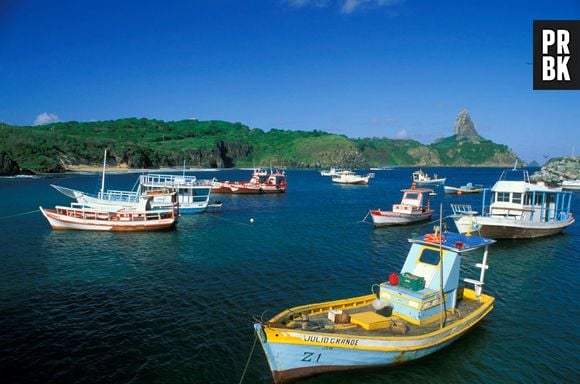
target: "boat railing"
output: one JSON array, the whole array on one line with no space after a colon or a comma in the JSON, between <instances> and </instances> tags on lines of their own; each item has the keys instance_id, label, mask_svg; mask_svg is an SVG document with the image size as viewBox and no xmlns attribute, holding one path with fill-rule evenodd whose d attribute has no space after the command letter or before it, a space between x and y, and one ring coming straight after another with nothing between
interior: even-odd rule
<instances>
[{"instance_id":1,"label":"boat railing","mask_svg":"<svg viewBox=\"0 0 580 384\"><path fill-rule=\"evenodd\" d=\"M192 187L201 187L211 185L211 180L199 180L194 176L169 175L153 174L146 175L141 175L139 181L141 186L153 187L162 188L164 187L169 188Z\"/></svg>"},{"instance_id":2,"label":"boat railing","mask_svg":"<svg viewBox=\"0 0 580 384\"><path fill-rule=\"evenodd\" d=\"M479 212L473 210L471 205L467 204L450 204L454 215L475 215Z\"/></svg>"},{"instance_id":3,"label":"boat railing","mask_svg":"<svg viewBox=\"0 0 580 384\"><path fill-rule=\"evenodd\" d=\"M137 202L139 198L139 194L137 192L133 191L109 190L103 192L99 192L99 199L104 200L112 201L127 202Z\"/></svg>"}]
</instances>

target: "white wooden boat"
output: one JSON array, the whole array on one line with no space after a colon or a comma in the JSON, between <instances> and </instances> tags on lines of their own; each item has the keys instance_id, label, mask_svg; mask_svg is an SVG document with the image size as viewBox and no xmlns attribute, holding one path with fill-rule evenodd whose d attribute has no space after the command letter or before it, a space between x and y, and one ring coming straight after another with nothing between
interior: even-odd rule
<instances>
[{"instance_id":1,"label":"white wooden boat","mask_svg":"<svg viewBox=\"0 0 580 384\"><path fill-rule=\"evenodd\" d=\"M359 175L351 171L341 171L336 175L332 177L332 182L335 183L342 184L363 185L367 185L370 179L375 177L375 173L370 173L366 175Z\"/></svg>"},{"instance_id":2,"label":"white wooden boat","mask_svg":"<svg viewBox=\"0 0 580 384\"><path fill-rule=\"evenodd\" d=\"M426 173L421 170L419 170L412 173L412 181L418 186L424 187L427 186L441 186L445 184L446 178L438 178L436 173L431 177Z\"/></svg>"},{"instance_id":3,"label":"white wooden boat","mask_svg":"<svg viewBox=\"0 0 580 384\"><path fill-rule=\"evenodd\" d=\"M172 208L172 197L171 192L176 192L177 200L180 205L180 214L191 214L205 211L209 203L211 192L211 185L209 181L198 181L195 176L185 175L185 170L182 175L166 174L149 174L140 176L133 190L127 191L105 189L106 165L107 152L105 149L100 192L96 195L57 185L50 186L84 206L102 210L116 211L122 209L137 209L141 196L152 192L154 197L151 202L152 208L165 209Z\"/></svg>"},{"instance_id":4,"label":"white wooden boat","mask_svg":"<svg viewBox=\"0 0 580 384\"><path fill-rule=\"evenodd\" d=\"M445 195L446 194L456 194L460 195L462 194L479 193L483 191L483 186L479 185L474 185L471 183L467 183L466 185L458 187L448 186L444 186Z\"/></svg>"},{"instance_id":5,"label":"white wooden boat","mask_svg":"<svg viewBox=\"0 0 580 384\"><path fill-rule=\"evenodd\" d=\"M530 238L541 237L556 234L576 221L571 212L572 192L567 192L559 188L550 188L542 183L531 184L527 170L510 170L503 172L499 179L491 189L489 200L489 205L486 205L486 191L484 189L481 214L473 210L470 205L452 204L453 215L452 217L459 232L464 233L477 232L483 236L496 239L517 238ZM511 172L519 172L521 178L517 180L508 180Z\"/></svg>"},{"instance_id":6,"label":"white wooden boat","mask_svg":"<svg viewBox=\"0 0 580 384\"><path fill-rule=\"evenodd\" d=\"M485 318L493 310L494 297L483 293L482 289L487 268L488 247L495 240L446 232L441 235L433 234L409 240L411 246L400 274L394 273L389 276L389 282L378 283L378 293L344 299L297 306L283 311L269 320L255 323L254 327L266 357L275 383L283 383L327 372L340 371L396 365L422 358L443 348L459 338ZM477 278L464 277L459 274L468 270L461 265L462 261L474 259L460 257L470 253L482 253L481 262L474 265L481 270ZM462 287L463 283L468 284L474 288ZM461 351L456 350L459 359Z\"/></svg>"},{"instance_id":7,"label":"white wooden boat","mask_svg":"<svg viewBox=\"0 0 580 384\"><path fill-rule=\"evenodd\" d=\"M429 220L431 218L433 211L430 207L430 203L429 194L433 192L433 189L416 188L412 188L402 190L403 194L400 204L393 204L391 211L384 211L380 209L368 211L375 226L405 225L421 221Z\"/></svg>"},{"instance_id":8,"label":"white wooden boat","mask_svg":"<svg viewBox=\"0 0 580 384\"><path fill-rule=\"evenodd\" d=\"M151 210L151 203L153 196L145 196L141 199L139 209L121 209L115 212L100 209L90 208L78 203L72 203L70 207L61 206L57 206L53 209L39 208L53 229L60 230L114 231L148 231L169 229L175 226L179 214L177 208L177 203L172 209L166 210Z\"/></svg>"}]
</instances>

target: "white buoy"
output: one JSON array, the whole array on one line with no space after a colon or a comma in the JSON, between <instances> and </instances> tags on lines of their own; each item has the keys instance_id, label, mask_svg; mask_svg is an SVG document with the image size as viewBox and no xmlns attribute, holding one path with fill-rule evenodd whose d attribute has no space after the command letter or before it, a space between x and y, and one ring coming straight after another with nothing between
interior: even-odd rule
<instances>
[{"instance_id":1,"label":"white buoy","mask_svg":"<svg viewBox=\"0 0 580 384\"><path fill-rule=\"evenodd\" d=\"M252 218L250 218L250 223L254 223L254 219Z\"/></svg>"}]
</instances>

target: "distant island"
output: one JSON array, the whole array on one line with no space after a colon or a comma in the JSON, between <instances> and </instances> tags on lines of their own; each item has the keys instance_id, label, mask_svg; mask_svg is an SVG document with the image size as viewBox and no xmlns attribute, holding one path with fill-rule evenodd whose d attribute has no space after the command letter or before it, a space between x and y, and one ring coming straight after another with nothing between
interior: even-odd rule
<instances>
[{"instance_id":1,"label":"distant island","mask_svg":"<svg viewBox=\"0 0 580 384\"><path fill-rule=\"evenodd\" d=\"M130 118L111 121L85 122L66 122L37 126L12 126L0 123L0 174L6 175L41 172L64 172L79 166L100 166L104 151L108 149L107 163L111 165L137 169L181 166L184 162L189 166L220 168L259 166L272 166L295 168L320 168L334 166L349 168L363 168L383 166L511 166L518 157L506 145L496 144L478 134L468 112L464 110L457 116L453 135L426 145L414 140L400 140L384 138L350 138L317 130L313 131L294 131L274 129L267 131L232 122L187 120L166 122L158 120Z\"/></svg>"}]
</instances>

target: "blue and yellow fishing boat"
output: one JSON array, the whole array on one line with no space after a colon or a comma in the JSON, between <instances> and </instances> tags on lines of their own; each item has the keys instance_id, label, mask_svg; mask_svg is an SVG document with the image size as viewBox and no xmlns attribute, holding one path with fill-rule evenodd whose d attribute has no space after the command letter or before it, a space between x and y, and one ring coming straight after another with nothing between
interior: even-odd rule
<instances>
[{"instance_id":1,"label":"blue and yellow fishing boat","mask_svg":"<svg viewBox=\"0 0 580 384\"><path fill-rule=\"evenodd\" d=\"M488 247L496 241L490 239L447 232L441 233L437 232L409 240L411 247L400 274L392 273L387 282L373 285L373 294L352 298L300 306L285 310L266 322L258 322L254 326L268 361L275 383L282 383L317 374L328 372L399 364L424 357L450 344L476 325L493 309L494 298L481 292L487 267ZM460 277L462 255L473 252L482 255L481 261L473 266L480 269L478 279Z\"/></svg>"}]
</instances>

